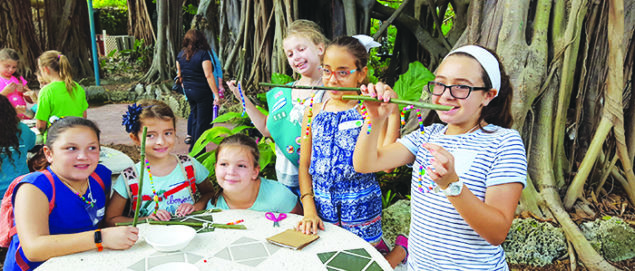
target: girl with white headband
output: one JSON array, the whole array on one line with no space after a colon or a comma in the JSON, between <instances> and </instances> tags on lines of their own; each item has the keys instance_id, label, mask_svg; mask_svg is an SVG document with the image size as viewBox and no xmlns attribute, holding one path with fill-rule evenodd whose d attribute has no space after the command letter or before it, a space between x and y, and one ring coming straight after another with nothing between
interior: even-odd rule
<instances>
[{"instance_id":1,"label":"girl with white headband","mask_svg":"<svg viewBox=\"0 0 635 271\"><path fill-rule=\"evenodd\" d=\"M375 172L408 164L413 166L411 193L411 218L408 264L409 270L508 270L503 250L500 245L505 239L510 228L521 193L526 181L526 159L524 145L518 132L509 128L512 124L511 112L512 88L509 79L495 54L481 46L469 45L457 49L449 53L437 69L434 81L429 82L426 88L432 94L431 103L451 106L452 110L435 112L444 124L436 123L409 134L390 145L377 148L378 132L373 129L369 135L363 134L359 136L354 154L354 167L359 172ZM371 121L373 125L382 126L393 107L389 103L365 102L369 116L366 121ZM397 96L388 85L368 85L364 93L386 101Z\"/></svg>"}]
</instances>

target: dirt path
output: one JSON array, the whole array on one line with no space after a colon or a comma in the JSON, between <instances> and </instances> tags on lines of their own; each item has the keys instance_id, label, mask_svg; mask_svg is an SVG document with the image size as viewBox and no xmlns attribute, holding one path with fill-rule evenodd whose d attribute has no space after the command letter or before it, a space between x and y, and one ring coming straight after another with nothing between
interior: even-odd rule
<instances>
[{"instance_id":1,"label":"dirt path","mask_svg":"<svg viewBox=\"0 0 635 271\"><path fill-rule=\"evenodd\" d=\"M88 109L87 114L88 119L92 120L97 124L101 131L101 136L100 140L102 145L117 144L130 145L130 146L134 145L132 141L121 124L122 120L122 115L126 112L128 104L108 104L101 106L92 106ZM188 146L183 142L186 135L187 120L182 118L177 117L176 125L177 135L177 141L174 150L175 153L184 154L188 154Z\"/></svg>"}]
</instances>

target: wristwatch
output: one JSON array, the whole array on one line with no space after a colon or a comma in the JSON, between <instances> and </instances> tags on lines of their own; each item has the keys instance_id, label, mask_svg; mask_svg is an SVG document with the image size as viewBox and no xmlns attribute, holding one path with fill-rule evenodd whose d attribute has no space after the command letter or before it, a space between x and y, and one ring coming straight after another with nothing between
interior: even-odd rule
<instances>
[{"instance_id":1,"label":"wristwatch","mask_svg":"<svg viewBox=\"0 0 635 271\"><path fill-rule=\"evenodd\" d=\"M96 245L97 249L99 252L103 251L102 238L101 231L100 229L96 229L94 235L94 241Z\"/></svg>"},{"instance_id":2,"label":"wristwatch","mask_svg":"<svg viewBox=\"0 0 635 271\"><path fill-rule=\"evenodd\" d=\"M450 183L446 189L442 189L438 186L435 187L436 192L440 192L444 194L446 196L457 196L461 194L463 186L463 181L459 179L459 181Z\"/></svg>"}]
</instances>

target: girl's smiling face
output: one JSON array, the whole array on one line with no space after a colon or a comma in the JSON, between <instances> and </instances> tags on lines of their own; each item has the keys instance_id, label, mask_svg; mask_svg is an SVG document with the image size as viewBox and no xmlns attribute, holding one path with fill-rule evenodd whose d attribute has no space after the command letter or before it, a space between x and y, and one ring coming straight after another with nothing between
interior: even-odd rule
<instances>
[{"instance_id":1,"label":"girl's smiling face","mask_svg":"<svg viewBox=\"0 0 635 271\"><path fill-rule=\"evenodd\" d=\"M146 147L145 149L148 160L160 160L168 157L174 146L176 138L173 120L166 120L158 118L145 118L141 120L141 127L146 126L147 128ZM131 138L137 145L141 145L140 138L142 135L142 129L141 129L136 136L131 133Z\"/></svg>"},{"instance_id":2,"label":"girl's smiling face","mask_svg":"<svg viewBox=\"0 0 635 271\"><path fill-rule=\"evenodd\" d=\"M482 111L482 107L487 106L494 97L496 90L484 91L472 91L466 99L456 99L450 94L450 90L446 88L442 95L438 96L432 95L432 103L450 106L454 108L448 111L437 111L440 120L448 124L448 130L457 128L460 131L467 131L476 125ZM451 55L444 60L438 68L436 74L435 81L447 85L465 85L475 87L482 87L485 85L482 79L483 70L480 64L474 59L470 57L461 55Z\"/></svg>"},{"instance_id":3,"label":"girl's smiling face","mask_svg":"<svg viewBox=\"0 0 635 271\"><path fill-rule=\"evenodd\" d=\"M322 66L323 72L322 71L324 85L330 87L359 87L367 76L367 67L359 68L356 65L355 57L344 47L338 46L330 46L325 53ZM356 92L330 91L331 98L338 99L343 95L358 94Z\"/></svg>"},{"instance_id":4,"label":"girl's smiling face","mask_svg":"<svg viewBox=\"0 0 635 271\"><path fill-rule=\"evenodd\" d=\"M0 61L0 75L5 78L9 78L14 74L17 69L18 63L18 61L8 59L6 60Z\"/></svg>"},{"instance_id":5,"label":"girl's smiling face","mask_svg":"<svg viewBox=\"0 0 635 271\"><path fill-rule=\"evenodd\" d=\"M215 172L218 183L223 189L224 192L237 193L244 191L249 191L250 187L256 184L255 180L257 179L260 169L248 147L239 145L225 145L219 151L215 167Z\"/></svg>"},{"instance_id":6,"label":"girl's smiling face","mask_svg":"<svg viewBox=\"0 0 635 271\"><path fill-rule=\"evenodd\" d=\"M55 141L51 147L45 146L44 151L46 157L49 163L51 163L51 168L59 178L71 182L86 181L88 177L96 168L99 160L100 148L99 141L94 131L90 128L83 126L75 126L67 129L58 135Z\"/></svg>"},{"instance_id":7,"label":"girl's smiling face","mask_svg":"<svg viewBox=\"0 0 635 271\"><path fill-rule=\"evenodd\" d=\"M324 54L324 44L316 45L310 39L296 35L292 35L283 40L283 48L289 64L294 71L304 76L310 76L319 68L321 56Z\"/></svg>"}]
</instances>

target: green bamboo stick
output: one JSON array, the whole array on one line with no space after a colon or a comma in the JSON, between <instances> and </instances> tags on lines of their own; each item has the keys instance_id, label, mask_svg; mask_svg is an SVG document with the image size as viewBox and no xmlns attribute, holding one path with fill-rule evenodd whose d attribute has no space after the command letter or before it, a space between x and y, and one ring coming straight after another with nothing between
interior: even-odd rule
<instances>
[{"instance_id":1,"label":"green bamboo stick","mask_svg":"<svg viewBox=\"0 0 635 271\"><path fill-rule=\"evenodd\" d=\"M140 173L140 176L138 184L138 191L136 207L137 207L134 214L132 225L134 227L136 227L140 209L141 209L143 180L144 176L143 161L145 161L145 148L147 132L147 128L148 127L144 126L141 140L140 155L140 168L138 172Z\"/></svg>"},{"instance_id":2,"label":"green bamboo stick","mask_svg":"<svg viewBox=\"0 0 635 271\"><path fill-rule=\"evenodd\" d=\"M418 108L429 109L433 110L448 111L454 107L450 106L441 105L419 102L400 99L391 99L390 102L392 103L404 105L411 105ZM375 98L367 96L355 95L342 95L342 100L356 100L373 101L382 102Z\"/></svg>"},{"instance_id":3,"label":"green bamboo stick","mask_svg":"<svg viewBox=\"0 0 635 271\"><path fill-rule=\"evenodd\" d=\"M278 87L285 88L306 89L324 90L343 91L360 91L360 88L338 87L315 86L311 86L291 85L277 84L262 82L260 82L259 85L265 87Z\"/></svg>"},{"instance_id":4,"label":"green bamboo stick","mask_svg":"<svg viewBox=\"0 0 635 271\"><path fill-rule=\"evenodd\" d=\"M202 227L206 225L211 225L211 227L215 228L236 229L245 229L247 228L243 225L229 225L217 223L213 223L193 222L168 221L159 221L149 220L148 223L152 225L182 225L196 227Z\"/></svg>"}]
</instances>

